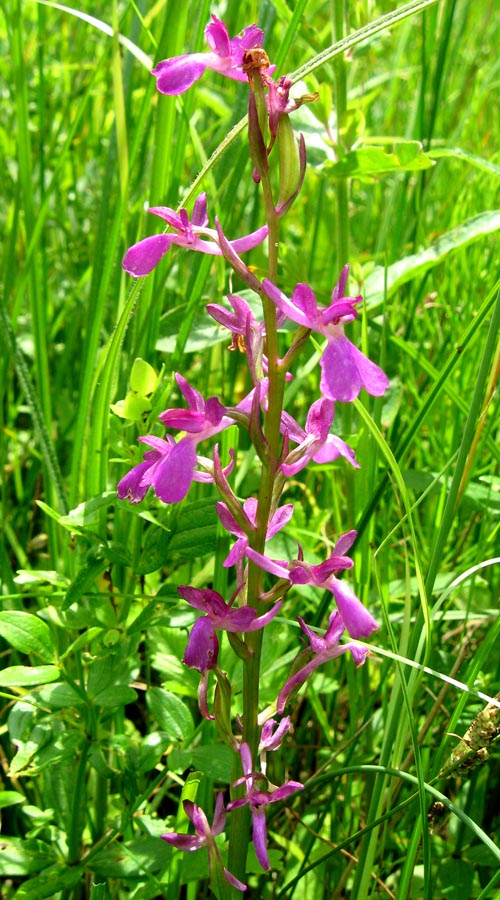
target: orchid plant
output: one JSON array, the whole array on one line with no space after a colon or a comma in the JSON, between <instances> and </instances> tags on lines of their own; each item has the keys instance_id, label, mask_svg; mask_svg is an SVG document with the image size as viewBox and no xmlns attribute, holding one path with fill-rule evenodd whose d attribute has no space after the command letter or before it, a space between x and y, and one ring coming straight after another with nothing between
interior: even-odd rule
<instances>
[{"instance_id":1,"label":"orchid plant","mask_svg":"<svg viewBox=\"0 0 500 900\"><path fill-rule=\"evenodd\" d=\"M250 840L263 871L270 869L265 813L269 805L291 798L304 787L295 780L272 786L266 776L265 753L277 751L290 728L294 695L321 665L349 651L357 667L365 662L368 648L360 643L377 629L377 622L341 575L354 565L347 553L357 537L353 530L339 536L333 552L318 566L305 562L299 545L296 559L275 560L266 553L266 543L292 520L293 504L280 502L289 481L310 464L320 465L341 457L353 467L359 467L353 449L331 431L336 403L354 402L362 389L380 398L390 385L386 374L351 343L344 331L357 316L362 297L347 295L349 269L346 260L328 307L319 306L310 285L299 283L289 298L278 286L278 253L281 222L302 188L305 168L305 141L293 133L289 115L309 97L294 100L289 96L291 81L285 76L276 78L263 46L264 33L253 24L232 40L223 22L214 15L205 32L210 51L163 60L153 70L159 92L174 96L187 90L208 69L248 85L248 139L254 179L261 186L266 222L256 232L234 239L226 236L219 220L209 229L204 193L197 198L191 216L162 206L149 209L172 230L140 241L126 252L122 266L133 278L148 275L172 246L224 257L229 268L260 300L262 315L258 318L244 297L229 293L229 305L210 303L206 311L231 334L231 344L246 354L252 388L245 398L233 406L224 405L216 396L206 399L179 373L174 377L188 408L170 408L160 414L159 423L182 436L151 434L138 439L148 447L141 462L124 475L118 486L118 496L135 504L142 502L150 488L162 503L178 503L185 498L193 481L212 482L221 497L216 506L221 525L235 541L223 565L235 569L236 589L229 599L210 588L179 585L179 596L201 614L191 630L182 663L200 672L199 705L201 716L215 721L220 737L234 752L234 775L229 803L219 793L211 828L205 812L193 801L184 801L185 810L196 834L167 833L163 839L181 851L208 848L210 884L217 896L232 897L248 889L247 856ZM259 700L263 630L278 614L287 619L288 594L296 584L329 591L335 603L323 635L298 618L300 628L310 643L306 650L297 645L297 657L272 706L261 710ZM286 383L293 377L293 367L313 332L327 340L321 356L320 397L312 403L303 426L284 407ZM247 431L260 467L257 495L241 497L230 484L237 461L235 449L224 467L215 437L234 424ZM224 635L243 666L242 715L236 716L231 704L231 687L219 664L220 641ZM261 281L240 256L268 239L268 275ZM225 867L215 838L225 830L229 813L229 860ZM213 442L211 455L199 456L199 445ZM216 684L213 703L209 697L212 677ZM297 330L278 333L285 323Z\"/></svg>"}]
</instances>

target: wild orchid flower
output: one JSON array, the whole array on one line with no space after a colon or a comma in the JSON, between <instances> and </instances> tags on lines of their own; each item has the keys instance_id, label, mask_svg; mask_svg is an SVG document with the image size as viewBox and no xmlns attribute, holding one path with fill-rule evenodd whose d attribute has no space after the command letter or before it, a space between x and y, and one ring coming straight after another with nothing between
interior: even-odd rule
<instances>
[{"instance_id":1,"label":"wild orchid flower","mask_svg":"<svg viewBox=\"0 0 500 900\"><path fill-rule=\"evenodd\" d=\"M318 565L306 564L302 560L284 561L274 560L248 547L244 554L264 570L280 578L288 580L292 584L306 584L329 590L333 595L348 632L354 638L365 638L378 628L377 623L352 590L345 582L335 577L335 572L351 568L353 564L352 560L344 555L354 541L357 532L351 531L341 536L335 545L333 553L325 562Z\"/></svg>"},{"instance_id":2,"label":"wild orchid flower","mask_svg":"<svg viewBox=\"0 0 500 900\"><path fill-rule=\"evenodd\" d=\"M320 636L306 625L302 618L298 617L300 627L309 639L310 648L302 653L306 657L312 652L315 656L289 678L279 694L277 702L277 714L282 715L289 697L292 692L300 687L314 670L324 663L350 651L357 667L364 663L368 650L350 642L342 644L339 643L345 628L341 615L336 611L330 615L328 628L324 636Z\"/></svg>"},{"instance_id":3,"label":"wild orchid flower","mask_svg":"<svg viewBox=\"0 0 500 900\"><path fill-rule=\"evenodd\" d=\"M205 401L200 393L190 385L178 372L176 378L179 387L188 404L188 409L169 409L160 414L159 419L165 426L188 432L178 443L169 435L164 439L151 435L139 437L139 441L145 443L154 449L145 452L143 462L134 467L119 483L117 489L118 497L136 503L144 498L149 486L152 486L157 497L165 503L178 503L185 497L193 481L204 481L211 480L210 474L196 472L198 444L211 437L233 424L234 420L231 416L248 416L252 408L253 391L234 408L224 408L215 396ZM233 458L227 470L232 470Z\"/></svg>"},{"instance_id":4,"label":"wild orchid flower","mask_svg":"<svg viewBox=\"0 0 500 900\"><path fill-rule=\"evenodd\" d=\"M208 227L208 220L206 212L206 193L201 193L195 202L191 219L183 207L179 212L167 207L152 207L147 211L161 218L173 229L173 233L160 234L145 238L129 248L122 261L122 268L133 277L141 277L147 275L154 268L173 245L211 255L222 255L217 231ZM244 237L228 243L237 254L254 248L265 240L268 230L266 225Z\"/></svg>"},{"instance_id":5,"label":"wild orchid flower","mask_svg":"<svg viewBox=\"0 0 500 900\"><path fill-rule=\"evenodd\" d=\"M280 468L284 475L288 477L296 474L308 465L311 459L319 464L330 462L341 456L348 460L354 467L359 468L354 451L339 437L330 433L334 415L334 402L324 397L312 403L307 416L305 429L301 428L295 420L286 412L282 412L281 425L281 431L287 434L289 440L299 445L285 456Z\"/></svg>"},{"instance_id":6,"label":"wild orchid flower","mask_svg":"<svg viewBox=\"0 0 500 900\"><path fill-rule=\"evenodd\" d=\"M358 316L354 306L362 301L362 297L344 297L349 267L345 266L338 283L332 293L332 301L329 307L319 307L312 289L306 284L300 283L296 285L290 300L268 279L263 279L262 286L268 296L285 315L305 328L318 332L326 337L328 342L320 361L322 373L320 383L321 393L328 399L349 402L355 400L363 386L372 396L382 396L389 386L389 380L383 371L352 344L344 335L344 326Z\"/></svg>"},{"instance_id":7,"label":"wild orchid flower","mask_svg":"<svg viewBox=\"0 0 500 900\"><path fill-rule=\"evenodd\" d=\"M224 830L226 822L226 813L224 808L223 795L219 793L216 801L212 826L210 827L204 811L192 801L188 800L183 801L184 810L195 828L195 835L176 833L162 835L163 840L180 850L188 852L197 851L203 847L207 848L208 854L210 878L213 884L217 884L217 870L222 871L227 882L238 890L245 891L246 885L233 876L223 865L215 839L217 835L221 834Z\"/></svg>"},{"instance_id":8,"label":"wild orchid flower","mask_svg":"<svg viewBox=\"0 0 500 900\"><path fill-rule=\"evenodd\" d=\"M237 537L237 539L223 565L227 567L240 564L245 555L245 551L248 546L249 540L248 535L235 519L225 503L217 501L216 508L220 520L225 529ZM270 539L290 521L294 509L293 504L287 504L277 509L272 515L267 528L266 541ZM257 498L247 498L243 504L243 512L248 523L248 531L254 530L256 526L256 519L258 504Z\"/></svg>"},{"instance_id":9,"label":"wild orchid flower","mask_svg":"<svg viewBox=\"0 0 500 900\"><path fill-rule=\"evenodd\" d=\"M201 611L205 614L198 622L208 619L213 628L233 633L244 633L256 631L266 626L279 611L282 605L282 601L277 602L267 613L259 616L254 608L247 606L233 607L225 602L219 593L211 589L198 589L188 586L179 586L178 592L192 607Z\"/></svg>"},{"instance_id":10,"label":"wild orchid flower","mask_svg":"<svg viewBox=\"0 0 500 900\"><path fill-rule=\"evenodd\" d=\"M243 777L234 782L234 788L240 784L245 784L246 796L230 802L227 806L228 811L248 804L251 809L253 833L253 842L257 858L263 869L267 871L270 867L267 846L266 809L268 804L284 800L296 791L304 789L302 783L290 781L272 791L268 790L269 784L265 776L260 773L253 771L252 756L248 744L243 742L240 749L243 772Z\"/></svg>"},{"instance_id":11,"label":"wild orchid flower","mask_svg":"<svg viewBox=\"0 0 500 900\"><path fill-rule=\"evenodd\" d=\"M247 51L261 46L264 36L263 31L254 24L245 28L240 35L231 39L224 23L213 14L212 21L206 26L205 35L211 51L187 54L171 58L158 63L151 73L157 78L157 87L160 92L167 95L177 95L185 92L201 77L206 69L210 69L224 76L240 82L248 82L248 76L243 70L244 55ZM275 70L273 66L268 69L269 73Z\"/></svg>"}]
</instances>

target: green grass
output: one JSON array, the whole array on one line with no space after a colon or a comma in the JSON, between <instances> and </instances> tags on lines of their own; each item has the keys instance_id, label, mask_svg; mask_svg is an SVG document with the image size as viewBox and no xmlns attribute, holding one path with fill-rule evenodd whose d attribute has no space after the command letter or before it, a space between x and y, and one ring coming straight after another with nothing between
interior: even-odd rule
<instances>
[{"instance_id":1,"label":"green grass","mask_svg":"<svg viewBox=\"0 0 500 900\"><path fill-rule=\"evenodd\" d=\"M157 413L178 401L173 374L179 370L203 393L232 403L249 389L245 365L203 310L240 285L222 261L174 249L146 280L134 283L119 267L127 246L158 229L144 206L188 204L206 189L211 221L217 215L232 238L262 225L264 212L245 144L246 87L209 74L179 99L157 95L147 62L204 48L203 30L213 9L207 2L95 4L89 14L115 29L114 35L54 4L3 3L0 24L3 113L0 128L4 159L1 209L3 293L0 312L1 460L0 579L2 587L0 740L2 772L2 900L202 897L204 861L174 853L158 838L165 830L185 830L179 799L189 772L203 772L197 800L211 802L214 784L228 788L232 764L211 723L200 720L196 700L198 676L180 664L192 618L178 599L177 584L234 588L234 574L218 565L228 551L215 523L213 488L195 484L182 506L166 508L149 499L136 508L116 500L116 482L140 456L136 436L156 431ZM337 404L335 428L355 449L362 469L353 473L343 462L304 471L288 485L284 500L297 504L292 525L275 542L275 557L294 557L299 540L307 559L321 561L340 533L358 527L352 585L380 622L367 664L357 671L346 656L317 671L293 709L294 733L268 767L271 780L302 779L305 791L271 813L268 824L276 879L251 875L255 898L496 898L500 889L499 815L500 756L493 740L489 758L444 780L438 774L473 720L499 688L499 325L500 123L498 114L500 13L491 0L443 0L412 16L386 2L349 4L347 28L340 19L341 2L245 2L216 8L233 34L254 20L265 28L268 55L321 99L295 112L294 125L305 133L309 162L304 188L281 227L280 288L288 294L299 280L309 282L324 305L348 256L352 288L366 296L365 315L349 334L391 377L391 390L383 402L362 396L352 409ZM272 703L297 652L296 614L324 629L332 598L298 590L263 644L262 704ZM160 375L147 420L138 425L114 415L109 406L126 396L135 358L146 359ZM318 393L318 343L309 341L285 395L300 422ZM234 484L242 497L259 489L255 454L242 433ZM222 659L238 703L241 670L225 644ZM250 256L257 275L265 276L265 252L259 248ZM337 159L332 152L336 107L341 131ZM381 171L380 146L392 154L391 168ZM427 817L436 799L444 803L444 816Z\"/></svg>"}]
</instances>

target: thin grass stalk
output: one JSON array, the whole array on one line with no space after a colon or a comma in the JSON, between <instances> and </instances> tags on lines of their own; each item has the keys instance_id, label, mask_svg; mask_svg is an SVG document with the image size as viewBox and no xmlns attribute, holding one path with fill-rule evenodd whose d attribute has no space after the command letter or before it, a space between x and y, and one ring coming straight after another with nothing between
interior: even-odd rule
<instances>
[{"instance_id":1,"label":"thin grass stalk","mask_svg":"<svg viewBox=\"0 0 500 900\"><path fill-rule=\"evenodd\" d=\"M429 596L432 592L444 549L449 538L450 531L455 514L461 484L468 457L481 414L481 409L491 367L498 345L498 335L500 331L500 289L496 299L484 348L482 355L469 412L465 426L455 469L450 485L442 518L436 531L425 583L426 590Z\"/></svg>"}]
</instances>

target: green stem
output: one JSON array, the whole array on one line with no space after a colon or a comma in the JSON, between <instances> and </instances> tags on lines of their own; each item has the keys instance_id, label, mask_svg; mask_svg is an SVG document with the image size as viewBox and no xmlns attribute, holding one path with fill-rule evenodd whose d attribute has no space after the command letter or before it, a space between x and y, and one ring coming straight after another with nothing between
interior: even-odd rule
<instances>
[{"instance_id":1,"label":"green stem","mask_svg":"<svg viewBox=\"0 0 500 900\"><path fill-rule=\"evenodd\" d=\"M279 356L276 309L271 300L262 292L261 296L266 330L266 351L268 359L268 408L266 413L264 431L267 451L263 456L256 520L256 530L249 540L251 545L257 552L264 553L269 521L272 511L274 486L280 451L280 426L283 403L286 368ZM251 656L243 662L243 741L249 745L253 760L256 761L259 738L258 718L261 653L263 634L261 630L246 635L246 644ZM245 806L232 812L229 857L229 869L237 877L244 881L251 822L249 806ZM280 219L276 216L268 167L260 171L268 229L268 277L273 283L277 281ZM262 572L256 564L249 560L246 603L259 611L262 588ZM255 90L263 88L259 83Z\"/></svg>"}]
</instances>

